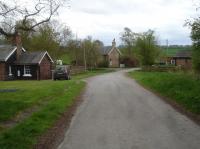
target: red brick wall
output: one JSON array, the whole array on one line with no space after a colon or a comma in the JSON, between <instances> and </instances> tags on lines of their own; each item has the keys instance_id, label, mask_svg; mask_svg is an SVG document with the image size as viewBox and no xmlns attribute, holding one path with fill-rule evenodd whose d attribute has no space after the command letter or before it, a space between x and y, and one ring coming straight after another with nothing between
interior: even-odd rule
<instances>
[{"instance_id":1,"label":"red brick wall","mask_svg":"<svg viewBox=\"0 0 200 149\"><path fill-rule=\"evenodd\" d=\"M52 65L50 61L47 56L45 56L40 64L40 79L42 80L51 79L52 72L51 71L51 67Z\"/></svg>"},{"instance_id":2,"label":"red brick wall","mask_svg":"<svg viewBox=\"0 0 200 149\"><path fill-rule=\"evenodd\" d=\"M5 70L6 72L5 67L5 63L0 63L0 80L5 80L6 76L5 77L6 73Z\"/></svg>"},{"instance_id":3,"label":"red brick wall","mask_svg":"<svg viewBox=\"0 0 200 149\"><path fill-rule=\"evenodd\" d=\"M178 66L182 66L186 68L192 68L192 60L190 59L176 59L176 65Z\"/></svg>"}]
</instances>

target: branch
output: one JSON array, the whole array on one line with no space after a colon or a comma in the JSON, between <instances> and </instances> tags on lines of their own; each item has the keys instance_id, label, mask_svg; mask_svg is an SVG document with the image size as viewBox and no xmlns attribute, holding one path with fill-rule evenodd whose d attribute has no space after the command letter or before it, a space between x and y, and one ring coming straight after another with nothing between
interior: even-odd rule
<instances>
[{"instance_id":1,"label":"branch","mask_svg":"<svg viewBox=\"0 0 200 149\"><path fill-rule=\"evenodd\" d=\"M21 26L17 27L17 30L32 31L34 31L34 28L42 24L50 21L52 16L55 14L60 6L57 6L53 11L51 8L50 12L49 17L45 19L38 22L31 26L30 27L26 26L26 22L23 23L25 24L23 24L24 26ZM25 20L24 18L24 22Z\"/></svg>"},{"instance_id":2,"label":"branch","mask_svg":"<svg viewBox=\"0 0 200 149\"><path fill-rule=\"evenodd\" d=\"M8 8L10 7L2 2L0 2L0 8L1 10L0 15L4 17L5 17L10 13L15 11L13 10L17 10L17 6L16 6L12 8Z\"/></svg>"},{"instance_id":3,"label":"branch","mask_svg":"<svg viewBox=\"0 0 200 149\"><path fill-rule=\"evenodd\" d=\"M37 4L34 7L34 11L29 10L26 8L22 9L15 4L15 6L14 7L10 7L3 2L0 1L0 16L2 16L6 18L9 17L14 22L14 18L16 17L12 16L14 15L19 16L19 13L22 17L21 24L16 25L15 26L15 30L7 31L4 28L7 26L1 24L0 27L0 34L1 34L7 37L14 36L16 35L14 34L20 30L25 31L33 31L35 30L33 29L42 24L50 21L53 15L57 14L58 8L63 4L60 2L65 0L38 0ZM40 20L47 12L49 16L46 17L41 20ZM33 22L30 23L31 20L35 20L34 24ZM39 17L39 20L37 20L37 17ZM14 14L12 15L9 14L12 13ZM16 21L15 23L16 24Z\"/></svg>"},{"instance_id":4,"label":"branch","mask_svg":"<svg viewBox=\"0 0 200 149\"><path fill-rule=\"evenodd\" d=\"M9 33L3 30L4 29L0 27L0 34L6 36L7 37L11 37L15 36L15 33Z\"/></svg>"}]
</instances>

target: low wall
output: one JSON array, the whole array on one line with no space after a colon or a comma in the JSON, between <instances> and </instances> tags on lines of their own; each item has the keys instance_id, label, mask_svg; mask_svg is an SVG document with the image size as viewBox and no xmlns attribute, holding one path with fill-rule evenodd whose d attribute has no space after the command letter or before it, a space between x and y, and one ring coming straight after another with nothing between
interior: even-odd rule
<instances>
[{"instance_id":1,"label":"low wall","mask_svg":"<svg viewBox=\"0 0 200 149\"><path fill-rule=\"evenodd\" d=\"M156 71L163 72L174 71L178 71L182 70L182 67L178 66L158 66L154 65L156 66L146 66L142 67L142 70L145 71Z\"/></svg>"}]
</instances>

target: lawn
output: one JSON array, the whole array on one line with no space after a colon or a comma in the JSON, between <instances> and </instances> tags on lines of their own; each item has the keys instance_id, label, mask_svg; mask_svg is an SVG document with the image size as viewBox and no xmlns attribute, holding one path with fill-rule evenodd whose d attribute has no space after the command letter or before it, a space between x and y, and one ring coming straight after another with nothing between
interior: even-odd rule
<instances>
[{"instance_id":1,"label":"lawn","mask_svg":"<svg viewBox=\"0 0 200 149\"><path fill-rule=\"evenodd\" d=\"M90 71L74 76L72 76L72 80L68 81L63 80L61 81L54 81L50 80L42 81L4 81L0 82L1 85L0 88L0 147L2 149L27 149L32 148L33 145L37 143L38 137L48 130L61 115L66 111L69 106L73 104L74 100L80 93L85 86L85 82L80 79L107 72L111 72L107 70L103 69L99 70ZM13 118L17 116L21 112L25 111L26 109L34 107L34 106L38 106L38 111L34 112L28 117L13 127L9 128L4 128L3 122L8 121ZM6 92L10 90L12 92Z\"/></svg>"},{"instance_id":2,"label":"lawn","mask_svg":"<svg viewBox=\"0 0 200 149\"><path fill-rule=\"evenodd\" d=\"M177 73L161 72L150 72L134 71L129 73L129 75L135 79L140 83L145 86L159 93L164 96L168 97L181 105L186 109L190 111L195 114L200 115L200 80L196 80L193 76L192 74Z\"/></svg>"},{"instance_id":3,"label":"lawn","mask_svg":"<svg viewBox=\"0 0 200 149\"><path fill-rule=\"evenodd\" d=\"M175 56L177 52L185 50L191 50L191 48L181 47L183 48L174 48L170 47L168 48L163 48L161 52L163 53L161 54L163 54L170 57Z\"/></svg>"}]
</instances>

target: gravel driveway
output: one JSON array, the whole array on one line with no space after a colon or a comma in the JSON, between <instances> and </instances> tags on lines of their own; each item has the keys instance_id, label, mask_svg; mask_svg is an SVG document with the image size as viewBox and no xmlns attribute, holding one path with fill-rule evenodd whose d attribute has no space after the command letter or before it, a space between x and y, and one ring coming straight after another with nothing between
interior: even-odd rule
<instances>
[{"instance_id":1,"label":"gravel driveway","mask_svg":"<svg viewBox=\"0 0 200 149\"><path fill-rule=\"evenodd\" d=\"M124 75L124 71L120 71L111 73L98 76L88 79L88 86L84 96L84 101L77 111L72 121L70 128L66 133L64 141L59 147L59 149L200 149L200 127L194 123L189 119L175 110L169 105L164 102L158 97L149 91L137 84L134 80L130 79Z\"/></svg>"}]
</instances>

